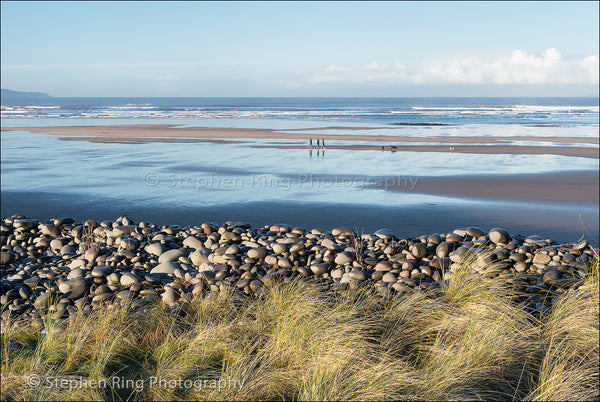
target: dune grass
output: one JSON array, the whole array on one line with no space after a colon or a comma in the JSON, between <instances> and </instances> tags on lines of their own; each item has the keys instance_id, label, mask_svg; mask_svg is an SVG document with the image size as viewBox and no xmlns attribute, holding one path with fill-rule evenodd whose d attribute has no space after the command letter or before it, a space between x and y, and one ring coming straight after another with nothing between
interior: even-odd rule
<instances>
[{"instance_id":1,"label":"dune grass","mask_svg":"<svg viewBox=\"0 0 600 402\"><path fill-rule=\"evenodd\" d=\"M86 316L79 316L62 327L48 320L45 334L14 324L2 336L2 399L11 400L345 400L597 400L599 396L599 279L597 257L583 286L564 294L547 315L537 319L511 301L511 290L503 281L478 275L467 264L452 273L452 281L433 292L419 292L387 301L361 290L338 294L320 294L313 285L300 281L266 287L261 297L248 299L231 293L214 299L195 298L184 317L169 315L159 301L133 313L128 305L107 306ZM56 379L70 381L74 388L66 391L55 386ZM41 384L37 387L26 384L32 374L39 376ZM105 383L100 387L92 385L91 380ZM81 388L76 381L88 381Z\"/></svg>"}]
</instances>

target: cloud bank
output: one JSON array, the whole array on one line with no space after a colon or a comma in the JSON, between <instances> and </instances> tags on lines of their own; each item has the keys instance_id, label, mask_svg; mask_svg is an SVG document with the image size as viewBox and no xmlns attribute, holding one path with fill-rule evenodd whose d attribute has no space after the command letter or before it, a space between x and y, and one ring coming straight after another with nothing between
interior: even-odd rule
<instances>
[{"instance_id":1,"label":"cloud bank","mask_svg":"<svg viewBox=\"0 0 600 402\"><path fill-rule=\"evenodd\" d=\"M551 48L538 55L521 50L514 50L510 55L490 57L476 56L454 56L441 60L427 62L412 72L402 63L389 64L375 62L362 66L343 67L332 65L309 79L307 83L314 84L332 83L401 84L426 85L439 84L496 84L503 85L526 84L599 84L599 56L594 55L578 60L565 60L557 49Z\"/></svg>"}]
</instances>

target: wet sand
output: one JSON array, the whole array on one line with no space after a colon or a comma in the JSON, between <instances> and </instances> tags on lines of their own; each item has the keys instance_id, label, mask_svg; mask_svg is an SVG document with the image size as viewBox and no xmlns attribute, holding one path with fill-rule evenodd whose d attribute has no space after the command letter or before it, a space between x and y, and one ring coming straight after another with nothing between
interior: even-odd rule
<instances>
[{"instance_id":1,"label":"wet sand","mask_svg":"<svg viewBox=\"0 0 600 402\"><path fill-rule=\"evenodd\" d=\"M432 203L424 205L394 206L380 206L356 204L270 202L250 202L211 206L183 207L171 204L160 205L150 204L144 200L126 200L101 197L87 197L70 193L2 192L0 212L3 217L18 213L39 219L48 219L67 215L79 221L92 218L98 220L113 220L125 214L136 221L144 220L160 225L197 225L209 221L219 224L229 220L247 222L255 226L278 223L285 223L310 229L319 227L328 230L337 227L349 227L371 233L381 228L391 228L397 236L410 237L431 233L450 232L458 227L478 226L487 231L493 227L501 227L513 234L547 236L558 242L575 242L585 231L579 219L580 213L583 224L590 234L586 238L592 241L599 238L598 209L550 205L508 205L504 203L493 203L478 205L457 205L441 203Z\"/></svg>"},{"instance_id":2,"label":"wet sand","mask_svg":"<svg viewBox=\"0 0 600 402\"><path fill-rule=\"evenodd\" d=\"M273 202L236 203L204 207L157 206L141 200L107 200L79 195L17 192L2 192L2 216L9 216L17 212L39 218L63 215L81 219L112 219L126 213L138 220L185 225L210 221L243 220L255 225L271 224L282 221L296 226L332 228L341 226L364 227L365 231L374 231L382 227L390 227L403 237L435 231L450 231L458 227L472 225L484 227L503 226L512 233L532 234L543 233L554 237L558 241L573 241L580 237L583 230L579 221L580 212L588 229L598 239L598 171L576 171L541 174L427 177L415 177L419 180L412 189L396 180L396 185L374 185L370 187L396 191L488 200L487 204L467 205L435 204L389 207L369 205ZM598 147L538 146L512 146L506 141L529 141L580 144L598 144L598 138L558 137L428 137L315 134L310 134L300 130L282 130L222 128L177 128L167 125L129 125L121 126L15 128L2 128L2 131L27 131L57 135L64 139L91 141L140 143L145 141L186 142L226 142L244 143L244 138L300 140L307 144L309 139L361 141L366 145L327 145L327 149L381 149L381 145L370 145L369 141L385 142L384 151L400 152L404 151L439 152L555 154L593 158L598 158ZM306 145L258 144L252 142L252 146L307 148ZM429 142L437 145L394 145L394 142ZM325 127L321 130L347 129L339 127ZM454 149L441 144L453 144ZM490 145L471 145L479 143Z\"/></svg>"},{"instance_id":3,"label":"wet sand","mask_svg":"<svg viewBox=\"0 0 600 402\"><path fill-rule=\"evenodd\" d=\"M224 139L272 139L299 140L306 143L301 145L294 144L288 145L274 144L252 145L256 147L299 149L308 147L308 141L320 139L341 141L384 142L388 145L374 145L370 144L360 145L326 144L328 149L359 150L377 150L395 152L444 152L482 154L547 154L600 159L599 149L595 147L512 145L506 142L518 141L581 144L599 144L599 138L579 137L534 137L530 136L508 137L468 137L462 136L440 137L390 136L379 135L323 134L294 133L288 131L302 131L306 129L283 130L232 128L182 127L157 124L153 125L78 126L54 127L38 127L2 128L2 131L29 131L35 133L57 135L62 140L87 141L111 143L178 142L185 143L220 142ZM325 127L310 129L310 131L347 129L342 127ZM434 143L439 145L397 145L405 142ZM348 130L371 130L375 128L359 128L353 127ZM394 126L389 129L402 129ZM471 144L489 144L487 145L469 145Z\"/></svg>"},{"instance_id":4,"label":"wet sand","mask_svg":"<svg viewBox=\"0 0 600 402\"><path fill-rule=\"evenodd\" d=\"M447 196L472 199L540 202L549 203L570 203L575 206L580 205L599 206L599 173L587 171L573 171L571 172L557 172L533 174L507 175L471 175L432 177L415 177L404 181L402 177L394 177L382 178L382 183L369 186L373 188L384 188L391 191Z\"/></svg>"}]
</instances>

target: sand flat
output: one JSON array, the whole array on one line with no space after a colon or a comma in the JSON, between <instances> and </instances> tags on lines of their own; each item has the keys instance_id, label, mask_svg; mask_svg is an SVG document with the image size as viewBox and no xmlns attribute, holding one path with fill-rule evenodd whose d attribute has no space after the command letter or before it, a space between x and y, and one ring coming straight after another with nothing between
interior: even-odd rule
<instances>
[{"instance_id":1,"label":"sand flat","mask_svg":"<svg viewBox=\"0 0 600 402\"><path fill-rule=\"evenodd\" d=\"M447 152L481 154L546 154L599 159L599 151L597 147L513 145L506 142L520 141L580 144L599 144L599 138L583 137L540 137L524 136L502 137L470 137L466 136L436 137L396 136L353 134L316 134L289 132L295 130L281 130L237 128L181 127L162 124L132 125L37 127L2 128L2 131L26 131L60 136L61 140L134 143L153 142L179 142L183 143L206 142L220 142L225 139L275 139L308 141L320 139L342 141L375 142L389 144L385 146L371 144L359 145L327 144L327 149L362 150L377 150L397 152ZM255 144L256 147L301 149L306 145ZM393 145L400 142L434 143L437 145ZM336 126L310 129L315 131L322 130L340 130L345 128ZM376 128L359 128L365 131ZM469 145L474 143L488 145ZM453 144L447 146L438 144ZM349 129L359 129L355 127Z\"/></svg>"},{"instance_id":2,"label":"sand flat","mask_svg":"<svg viewBox=\"0 0 600 402\"><path fill-rule=\"evenodd\" d=\"M392 177L386 182L384 177L381 184L371 186L371 188L385 188L386 190L402 192L488 200L525 201L548 203L570 203L575 206L582 205L597 206L599 202L599 173L587 171L574 171L572 172L561 172L509 175L469 175L430 177L426 176L413 178L416 184L408 186L405 181Z\"/></svg>"},{"instance_id":3,"label":"sand flat","mask_svg":"<svg viewBox=\"0 0 600 402\"><path fill-rule=\"evenodd\" d=\"M400 142L461 143L504 143L508 141L530 141L564 143L600 144L599 138L585 137L556 137L516 136L504 137L458 136L431 137L372 135L295 133L306 130L316 131L323 130L374 130L382 128L368 127L364 128L350 127L328 127L305 129L276 130L268 129L238 128L186 127L162 124L140 124L136 125L73 126L53 127L17 127L13 128L3 127L1 131L28 131L36 133L64 136L89 137L188 138L251 138L274 139L294 139L301 140L316 139L357 141ZM384 129L396 129L393 127L387 127Z\"/></svg>"}]
</instances>

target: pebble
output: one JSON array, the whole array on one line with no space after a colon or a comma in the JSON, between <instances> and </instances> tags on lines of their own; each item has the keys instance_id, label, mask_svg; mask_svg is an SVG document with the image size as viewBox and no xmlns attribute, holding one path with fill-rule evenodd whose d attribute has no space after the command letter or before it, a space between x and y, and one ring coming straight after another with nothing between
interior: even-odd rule
<instances>
[{"instance_id":1,"label":"pebble","mask_svg":"<svg viewBox=\"0 0 600 402\"><path fill-rule=\"evenodd\" d=\"M391 272L387 272L383 275L382 280L383 282L390 283L396 282L397 276L397 274Z\"/></svg>"},{"instance_id":2,"label":"pebble","mask_svg":"<svg viewBox=\"0 0 600 402\"><path fill-rule=\"evenodd\" d=\"M253 248L249 250L248 250L247 254L249 258L257 259L261 259L265 258L268 252L266 248L264 247L260 247L256 248Z\"/></svg>"},{"instance_id":3,"label":"pebble","mask_svg":"<svg viewBox=\"0 0 600 402\"><path fill-rule=\"evenodd\" d=\"M139 283L141 281L140 280L135 274L131 273L126 273L120 277L120 284L124 286L129 286L135 283Z\"/></svg>"},{"instance_id":4,"label":"pebble","mask_svg":"<svg viewBox=\"0 0 600 402\"><path fill-rule=\"evenodd\" d=\"M3 310L2 321L10 315L37 325L47 313L60 319L85 308L93 309L102 304L131 300L131 308L139 308L152 299L161 300L178 314L185 314L185 305L198 297L218 297L221 292L260 293L263 286L289 282L295 278L316 283L326 292L345 292L369 286L379 295L389 298L437 287L442 280L451 280L453 270L466 261L473 261L473 274L499 278L511 284L543 314L551 311L556 296L581 285L597 250L584 241L561 245L539 236L513 237L502 228L492 228L487 234L478 227L460 228L446 234L433 234L399 240L389 228L358 236L352 229L340 227L329 232L318 228L308 230L281 224L254 228L244 222L206 223L196 227L156 226L146 222L137 225L128 217L99 223L89 221L79 224L69 218L59 218L43 222L21 217L3 219L2 235L5 242L0 256L3 267L0 300ZM93 234L86 239L87 228L92 228Z\"/></svg>"},{"instance_id":5,"label":"pebble","mask_svg":"<svg viewBox=\"0 0 600 402\"><path fill-rule=\"evenodd\" d=\"M418 244L413 244L409 249L411 254L417 259L421 259L427 255L427 249L425 245L421 243L416 243Z\"/></svg>"},{"instance_id":6,"label":"pebble","mask_svg":"<svg viewBox=\"0 0 600 402\"><path fill-rule=\"evenodd\" d=\"M172 262L163 262L151 269L150 273L153 274L170 274L170 275L174 274L175 269L177 269L178 265Z\"/></svg>"},{"instance_id":7,"label":"pebble","mask_svg":"<svg viewBox=\"0 0 600 402\"><path fill-rule=\"evenodd\" d=\"M334 228L331 232L332 236L337 237L343 234L352 234L354 233L352 229L348 228Z\"/></svg>"},{"instance_id":8,"label":"pebble","mask_svg":"<svg viewBox=\"0 0 600 402\"><path fill-rule=\"evenodd\" d=\"M6 265L10 264L15 260L15 256L13 253L7 252L2 251L1 253L0 251L0 262L2 265Z\"/></svg>"},{"instance_id":9,"label":"pebble","mask_svg":"<svg viewBox=\"0 0 600 402\"><path fill-rule=\"evenodd\" d=\"M350 278L353 279L360 281L362 281L366 280L366 276L364 272L358 269L353 269L349 274Z\"/></svg>"},{"instance_id":10,"label":"pebble","mask_svg":"<svg viewBox=\"0 0 600 402\"><path fill-rule=\"evenodd\" d=\"M287 249L286 245L278 243L276 243L272 245L272 249L274 253L275 254L281 254L287 251Z\"/></svg>"},{"instance_id":11,"label":"pebble","mask_svg":"<svg viewBox=\"0 0 600 402\"><path fill-rule=\"evenodd\" d=\"M346 252L341 252L336 255L334 262L338 265L342 265L351 264L354 259L354 258L350 253Z\"/></svg>"},{"instance_id":12,"label":"pebble","mask_svg":"<svg viewBox=\"0 0 600 402\"><path fill-rule=\"evenodd\" d=\"M536 264L548 264L552 259L553 258L548 255L544 254L536 254L533 259L533 263Z\"/></svg>"},{"instance_id":13,"label":"pebble","mask_svg":"<svg viewBox=\"0 0 600 402\"><path fill-rule=\"evenodd\" d=\"M186 255L185 251L184 251L180 249L173 249L160 254L158 261L160 263L165 263L177 261L179 260L179 258Z\"/></svg>"},{"instance_id":14,"label":"pebble","mask_svg":"<svg viewBox=\"0 0 600 402\"><path fill-rule=\"evenodd\" d=\"M156 256L160 256L164 251L164 246L160 243L152 243L146 246L146 251L151 254Z\"/></svg>"},{"instance_id":15,"label":"pebble","mask_svg":"<svg viewBox=\"0 0 600 402\"><path fill-rule=\"evenodd\" d=\"M491 241L497 244L506 244L511 240L510 236L506 230L499 228L494 228L489 231L488 236L490 240Z\"/></svg>"},{"instance_id":16,"label":"pebble","mask_svg":"<svg viewBox=\"0 0 600 402\"><path fill-rule=\"evenodd\" d=\"M204 243L201 240L194 236L189 236L183 240L182 244L190 248L196 249L200 249L204 247Z\"/></svg>"},{"instance_id":17,"label":"pebble","mask_svg":"<svg viewBox=\"0 0 600 402\"><path fill-rule=\"evenodd\" d=\"M392 263L391 263L388 261L381 261L376 264L374 269L376 270L374 271L379 271L386 272L392 270Z\"/></svg>"},{"instance_id":18,"label":"pebble","mask_svg":"<svg viewBox=\"0 0 600 402\"><path fill-rule=\"evenodd\" d=\"M101 267L97 267L92 270L91 275L94 277L104 277L110 274L112 271L111 267L107 266L99 266Z\"/></svg>"}]
</instances>

